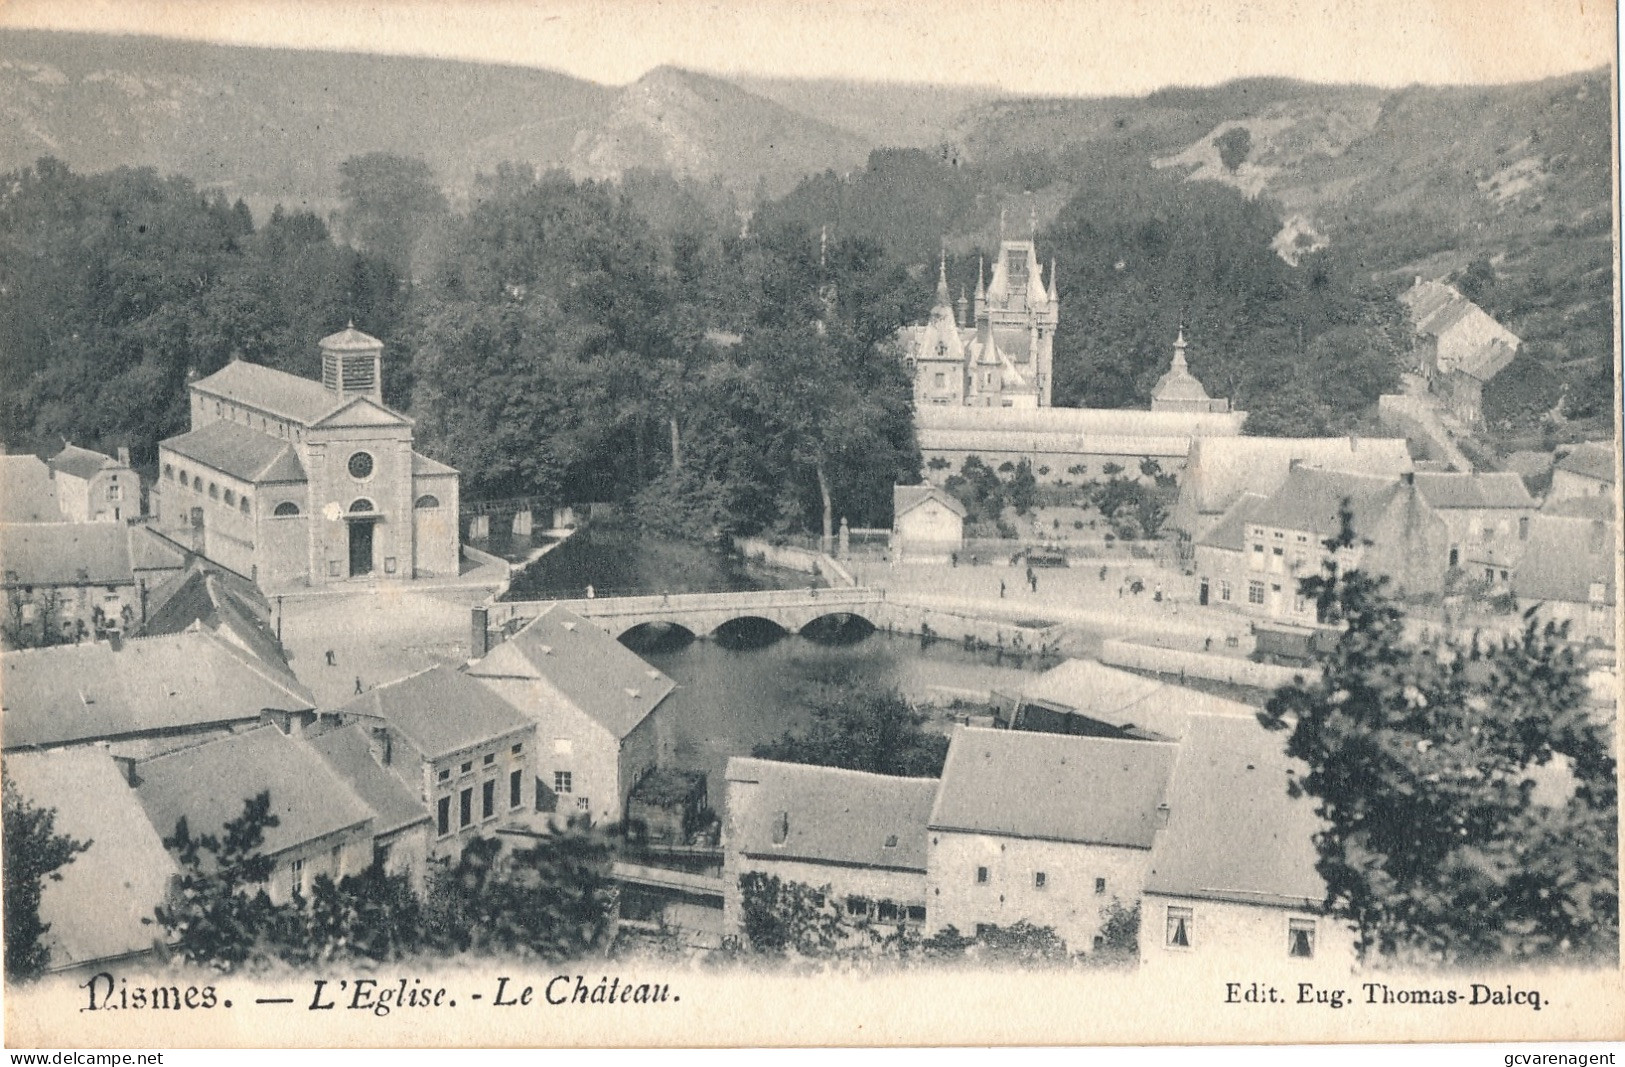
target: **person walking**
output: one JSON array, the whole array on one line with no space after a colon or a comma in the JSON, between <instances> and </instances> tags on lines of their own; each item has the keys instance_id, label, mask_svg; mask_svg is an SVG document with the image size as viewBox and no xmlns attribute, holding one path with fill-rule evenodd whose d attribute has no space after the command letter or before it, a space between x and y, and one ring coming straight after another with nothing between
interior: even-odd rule
<instances>
[{"instance_id":1,"label":"person walking","mask_svg":"<svg viewBox=\"0 0 1625 1067\"><path fill-rule=\"evenodd\" d=\"M362 681L359 675L355 679L355 684L354 691L355 695L362 695L364 692Z\"/></svg>"},{"instance_id":2,"label":"person walking","mask_svg":"<svg viewBox=\"0 0 1625 1067\"><path fill-rule=\"evenodd\" d=\"M1006 583L1002 578L999 583L999 595L1001 599L1005 597L1006 593Z\"/></svg>"},{"instance_id":3,"label":"person walking","mask_svg":"<svg viewBox=\"0 0 1625 1067\"><path fill-rule=\"evenodd\" d=\"M1029 568L1028 576L1032 593L1036 594L1038 590L1038 580L1035 572L1034 572Z\"/></svg>"},{"instance_id":4,"label":"person walking","mask_svg":"<svg viewBox=\"0 0 1625 1067\"><path fill-rule=\"evenodd\" d=\"M329 649L325 651L326 666L336 666L335 650Z\"/></svg>"}]
</instances>

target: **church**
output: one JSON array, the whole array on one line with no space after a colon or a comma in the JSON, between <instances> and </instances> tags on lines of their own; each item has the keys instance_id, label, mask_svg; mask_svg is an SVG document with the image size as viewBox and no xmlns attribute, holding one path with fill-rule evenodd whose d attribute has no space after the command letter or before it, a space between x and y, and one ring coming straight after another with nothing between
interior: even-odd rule
<instances>
[{"instance_id":1,"label":"church","mask_svg":"<svg viewBox=\"0 0 1625 1067\"><path fill-rule=\"evenodd\" d=\"M322 380L318 382L238 359L189 386L191 431L159 443L159 482L152 496L160 530L272 591L356 580L401 580L458 574L460 557L459 472L413 450L413 420L383 403L383 343L351 326L320 341Z\"/></svg>"}]
</instances>

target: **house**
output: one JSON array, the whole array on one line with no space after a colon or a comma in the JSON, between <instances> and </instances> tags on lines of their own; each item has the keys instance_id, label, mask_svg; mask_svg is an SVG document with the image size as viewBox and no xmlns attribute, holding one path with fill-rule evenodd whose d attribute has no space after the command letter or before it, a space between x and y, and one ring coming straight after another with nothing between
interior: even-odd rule
<instances>
[{"instance_id":1,"label":"house","mask_svg":"<svg viewBox=\"0 0 1625 1067\"><path fill-rule=\"evenodd\" d=\"M0 454L0 523L60 522L64 517L56 498L56 484L49 466L32 454Z\"/></svg>"},{"instance_id":2,"label":"house","mask_svg":"<svg viewBox=\"0 0 1625 1067\"><path fill-rule=\"evenodd\" d=\"M1590 497L1597 497L1612 500L1614 495L1616 454L1611 442L1591 442L1575 446L1557 460L1552 470L1551 486L1547 496L1548 501Z\"/></svg>"},{"instance_id":3,"label":"house","mask_svg":"<svg viewBox=\"0 0 1625 1067\"><path fill-rule=\"evenodd\" d=\"M1449 530L1448 566L1467 570L1471 577L1484 577L1492 582L1505 581L1507 574L1500 573L1513 567L1523 545L1527 540L1530 522L1538 503L1530 496L1521 476L1511 472L1437 473L1418 472L1414 475L1417 492ZM1473 560L1493 560L1488 567L1468 569Z\"/></svg>"},{"instance_id":4,"label":"house","mask_svg":"<svg viewBox=\"0 0 1625 1067\"><path fill-rule=\"evenodd\" d=\"M1317 872L1313 836L1322 828L1312 798L1288 796L1289 774L1305 770L1284 756L1284 734L1268 732L1255 719L1197 714L1180 745L1168 792L1166 825L1157 832L1142 900L1139 941L1142 966L1196 965L1229 973L1237 967L1258 966L1270 974L1350 969L1355 962L1352 930L1324 914L1326 887Z\"/></svg>"},{"instance_id":5,"label":"house","mask_svg":"<svg viewBox=\"0 0 1625 1067\"><path fill-rule=\"evenodd\" d=\"M267 792L277 824L266 828L260 852L275 864L264 888L273 902L285 903L308 893L318 875L335 879L365 871L372 863L374 813L309 745L269 725L136 762L133 770L136 795L154 829L167 839L184 817L191 836L223 835L226 824L243 816L245 802Z\"/></svg>"},{"instance_id":6,"label":"house","mask_svg":"<svg viewBox=\"0 0 1625 1067\"><path fill-rule=\"evenodd\" d=\"M315 699L281 661L265 662L221 634L198 627L173 635L15 651L0 655L0 710L4 717L3 743L7 753L21 749L48 749L106 741L116 757L146 757L251 729L271 720L289 730L315 719Z\"/></svg>"},{"instance_id":7,"label":"house","mask_svg":"<svg viewBox=\"0 0 1625 1067\"><path fill-rule=\"evenodd\" d=\"M1070 659L1041 674L1022 689L1013 718L1012 729L1046 733L1156 741L1174 741L1183 737L1192 714L1217 714L1254 718L1257 710L1248 705L1165 683L1091 660Z\"/></svg>"},{"instance_id":8,"label":"house","mask_svg":"<svg viewBox=\"0 0 1625 1067\"><path fill-rule=\"evenodd\" d=\"M927 929L933 933L951 926L967 936L990 924L1006 928L1023 921L1052 928L1073 952L1091 951L1112 905L1130 908L1143 889L1165 791L1177 749L1173 744L963 727L954 730L937 797L928 822L927 873Z\"/></svg>"},{"instance_id":9,"label":"house","mask_svg":"<svg viewBox=\"0 0 1625 1067\"><path fill-rule=\"evenodd\" d=\"M413 420L383 404L383 343L351 327L320 341L323 374L321 383L239 360L189 386L191 431L159 443L160 476L153 493L160 526L215 561L271 589L324 585L356 578L398 580L459 573L459 473L413 450Z\"/></svg>"},{"instance_id":10,"label":"house","mask_svg":"<svg viewBox=\"0 0 1625 1067\"><path fill-rule=\"evenodd\" d=\"M1291 623L1314 624L1317 607L1299 592L1300 580L1319 573L1328 554L1324 542L1341 532L1341 511L1345 503L1352 509L1354 533L1361 543L1339 553L1339 564L1389 576L1399 594L1413 596L1439 595L1444 589L1450 530L1421 497L1413 475L1387 477L1294 466L1282 484L1262 500L1239 501L1212 533L1198 540L1199 580L1209 589L1209 599L1252 615Z\"/></svg>"},{"instance_id":11,"label":"house","mask_svg":"<svg viewBox=\"0 0 1625 1067\"><path fill-rule=\"evenodd\" d=\"M459 671L439 664L400 680L375 687L338 709L336 719L342 725L359 724L366 732L374 760L409 784L433 817L430 858L454 862L471 839L507 829L529 830L546 821L535 816L543 808L541 786L534 786L537 733L534 723L484 684Z\"/></svg>"},{"instance_id":12,"label":"house","mask_svg":"<svg viewBox=\"0 0 1625 1067\"><path fill-rule=\"evenodd\" d=\"M893 563L916 562L945 563L963 548L963 525L967 510L958 499L940 488L928 484L916 486L894 485L894 519L890 549Z\"/></svg>"},{"instance_id":13,"label":"house","mask_svg":"<svg viewBox=\"0 0 1625 1067\"><path fill-rule=\"evenodd\" d=\"M1393 476L1412 471L1414 467L1404 438L1276 438L1208 435L1192 442L1181 480L1180 491L1168 523L1194 540L1212 528L1244 492L1268 496L1284 482L1294 465L1369 474Z\"/></svg>"},{"instance_id":14,"label":"house","mask_svg":"<svg viewBox=\"0 0 1625 1067\"><path fill-rule=\"evenodd\" d=\"M160 581L148 590L146 618L136 630L137 637L179 634L195 626L214 632L268 663L288 667L288 658L276 635L271 606L253 583L203 558L194 556L186 568Z\"/></svg>"},{"instance_id":15,"label":"house","mask_svg":"<svg viewBox=\"0 0 1625 1067\"><path fill-rule=\"evenodd\" d=\"M1443 404L1445 411L1464 424L1473 425L1482 422L1482 387L1512 362L1522 341L1448 283L1425 281L1418 276L1412 288L1398 297L1406 307L1415 338L1419 368L1431 392Z\"/></svg>"},{"instance_id":16,"label":"house","mask_svg":"<svg viewBox=\"0 0 1625 1067\"><path fill-rule=\"evenodd\" d=\"M94 522L0 524L0 590L4 591L6 641L14 647L106 636L110 632L126 632L137 629L145 617L148 587L183 568L186 559L185 551L145 528Z\"/></svg>"},{"instance_id":17,"label":"house","mask_svg":"<svg viewBox=\"0 0 1625 1067\"><path fill-rule=\"evenodd\" d=\"M415 782L395 773L395 768L378 762L382 753L365 725L355 724L306 735L306 740L343 782L376 814L372 828L374 861L390 874L406 874L416 892L422 894L432 842L431 812Z\"/></svg>"},{"instance_id":18,"label":"house","mask_svg":"<svg viewBox=\"0 0 1625 1067\"><path fill-rule=\"evenodd\" d=\"M113 966L141 966L165 935L153 921L154 910L165 902L178 870L115 759L103 746L90 746L41 752L7 752L4 764L5 782L36 808L54 810L54 831L90 846L41 884L39 917L48 927L43 942L50 955L47 973L72 972L82 975Z\"/></svg>"},{"instance_id":19,"label":"house","mask_svg":"<svg viewBox=\"0 0 1625 1067\"><path fill-rule=\"evenodd\" d=\"M622 817L630 791L645 774L661 764L663 744L656 710L676 685L594 624L555 605L468 668L468 673L525 715L536 728L539 804L586 815L595 823L617 823Z\"/></svg>"},{"instance_id":20,"label":"house","mask_svg":"<svg viewBox=\"0 0 1625 1067\"><path fill-rule=\"evenodd\" d=\"M1616 564L1619 549L1615 523L1610 519L1542 513L1531 519L1530 532L1520 561L1510 580L1520 611L1538 609L1543 618L1569 623L1571 638L1613 646L1615 642L1617 593Z\"/></svg>"},{"instance_id":21,"label":"house","mask_svg":"<svg viewBox=\"0 0 1625 1067\"><path fill-rule=\"evenodd\" d=\"M131 467L128 448L119 447L117 459L94 451L67 444L48 464L56 487L55 495L62 517L71 522L121 522L140 517L142 513L140 478Z\"/></svg>"},{"instance_id":22,"label":"house","mask_svg":"<svg viewBox=\"0 0 1625 1067\"><path fill-rule=\"evenodd\" d=\"M892 777L845 769L736 757L727 762L726 777L723 876L725 929L736 934L743 930L740 878L747 873L758 873L820 889L825 887L847 917L887 924L922 926L927 920L927 825L939 784L936 779Z\"/></svg>"}]
</instances>

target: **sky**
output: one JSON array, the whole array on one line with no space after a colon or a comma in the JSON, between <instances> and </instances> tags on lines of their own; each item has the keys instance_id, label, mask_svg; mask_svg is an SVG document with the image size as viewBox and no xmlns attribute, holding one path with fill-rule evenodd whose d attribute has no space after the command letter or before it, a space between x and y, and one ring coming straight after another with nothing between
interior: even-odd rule
<instances>
[{"instance_id":1,"label":"sky","mask_svg":"<svg viewBox=\"0 0 1625 1067\"><path fill-rule=\"evenodd\" d=\"M1611 0L753 0L379 0L0 0L0 26L153 34L225 43L424 55L552 68L603 83L623 84L664 63L712 72L993 86L1010 93L1053 95L1141 94L1166 85L1207 85L1242 76L1283 75L1314 81L1396 85L1525 81L1608 64L1616 50L1616 9Z\"/></svg>"}]
</instances>

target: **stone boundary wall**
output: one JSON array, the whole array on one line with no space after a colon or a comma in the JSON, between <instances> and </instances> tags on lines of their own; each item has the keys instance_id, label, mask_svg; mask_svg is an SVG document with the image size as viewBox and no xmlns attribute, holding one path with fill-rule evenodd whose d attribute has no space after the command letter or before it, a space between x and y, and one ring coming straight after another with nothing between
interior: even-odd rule
<instances>
[{"instance_id":1,"label":"stone boundary wall","mask_svg":"<svg viewBox=\"0 0 1625 1067\"><path fill-rule=\"evenodd\" d=\"M1189 650L1165 648L1109 638L1102 643L1099 659L1102 663L1171 675L1183 675L1264 689L1272 689L1292 683L1295 678L1310 680L1316 672L1310 668L1292 668L1254 662L1247 659Z\"/></svg>"}]
</instances>

